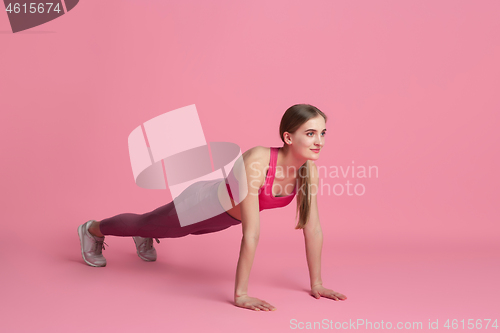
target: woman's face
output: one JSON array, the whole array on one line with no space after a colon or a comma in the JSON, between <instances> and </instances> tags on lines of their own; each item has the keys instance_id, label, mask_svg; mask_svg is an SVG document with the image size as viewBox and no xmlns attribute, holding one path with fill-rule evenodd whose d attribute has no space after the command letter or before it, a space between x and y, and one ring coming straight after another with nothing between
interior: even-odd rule
<instances>
[{"instance_id":1,"label":"woman's face","mask_svg":"<svg viewBox=\"0 0 500 333\"><path fill-rule=\"evenodd\" d=\"M298 128L296 132L290 135L294 152L310 160L317 160L323 147L325 142L326 126L325 119L319 115L310 119Z\"/></svg>"}]
</instances>

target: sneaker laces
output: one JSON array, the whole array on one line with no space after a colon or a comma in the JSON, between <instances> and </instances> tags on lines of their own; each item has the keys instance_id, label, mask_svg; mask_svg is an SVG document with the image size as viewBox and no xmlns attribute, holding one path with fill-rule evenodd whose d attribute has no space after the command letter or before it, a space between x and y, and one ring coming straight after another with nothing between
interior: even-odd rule
<instances>
[{"instance_id":1,"label":"sneaker laces","mask_svg":"<svg viewBox=\"0 0 500 333\"><path fill-rule=\"evenodd\" d=\"M93 235L93 237L95 241L95 253L98 254L102 254L102 249L106 250L105 249L104 243L106 246L110 246L108 244L104 242L104 238L103 240L100 240L96 239Z\"/></svg>"},{"instance_id":2,"label":"sneaker laces","mask_svg":"<svg viewBox=\"0 0 500 333\"><path fill-rule=\"evenodd\" d=\"M153 248L153 238L146 238L145 245L144 245L147 251L148 250L150 249ZM159 245L160 242L158 238L154 238Z\"/></svg>"}]
</instances>

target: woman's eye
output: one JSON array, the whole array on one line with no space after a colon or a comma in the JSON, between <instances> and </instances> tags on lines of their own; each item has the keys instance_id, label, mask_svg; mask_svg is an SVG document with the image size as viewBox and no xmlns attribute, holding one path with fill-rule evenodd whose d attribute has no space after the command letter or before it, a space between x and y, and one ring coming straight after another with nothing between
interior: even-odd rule
<instances>
[{"instance_id":1,"label":"woman's eye","mask_svg":"<svg viewBox=\"0 0 500 333\"><path fill-rule=\"evenodd\" d=\"M314 133L310 132L306 134L309 136L309 134L313 134Z\"/></svg>"},{"instance_id":2,"label":"woman's eye","mask_svg":"<svg viewBox=\"0 0 500 333\"><path fill-rule=\"evenodd\" d=\"M326 133L327 132L323 132L322 135L324 136Z\"/></svg>"}]
</instances>

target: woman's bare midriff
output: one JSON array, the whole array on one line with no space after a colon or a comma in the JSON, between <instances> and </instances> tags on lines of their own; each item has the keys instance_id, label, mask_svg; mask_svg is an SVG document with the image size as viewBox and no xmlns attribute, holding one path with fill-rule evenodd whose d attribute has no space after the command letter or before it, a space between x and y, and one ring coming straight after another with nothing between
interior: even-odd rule
<instances>
[{"instance_id":1,"label":"woman's bare midriff","mask_svg":"<svg viewBox=\"0 0 500 333\"><path fill-rule=\"evenodd\" d=\"M229 215L238 220L241 221L241 210L239 205L237 205L232 208L226 211ZM224 188L226 184L223 180L219 185L218 190L218 198L219 202L222 202L221 198L221 194L225 192L222 191L226 191L228 190Z\"/></svg>"}]
</instances>

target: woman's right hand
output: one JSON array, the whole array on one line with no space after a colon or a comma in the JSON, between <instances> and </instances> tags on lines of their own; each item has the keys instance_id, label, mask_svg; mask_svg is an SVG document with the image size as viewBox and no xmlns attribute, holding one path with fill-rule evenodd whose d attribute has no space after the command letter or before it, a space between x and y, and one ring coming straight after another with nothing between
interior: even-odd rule
<instances>
[{"instance_id":1,"label":"woman's right hand","mask_svg":"<svg viewBox=\"0 0 500 333\"><path fill-rule=\"evenodd\" d=\"M246 295L242 295L242 296L235 297L235 305L239 307L251 309L257 311L263 310L264 311L272 311L276 310L276 308L270 304L263 300Z\"/></svg>"}]
</instances>

